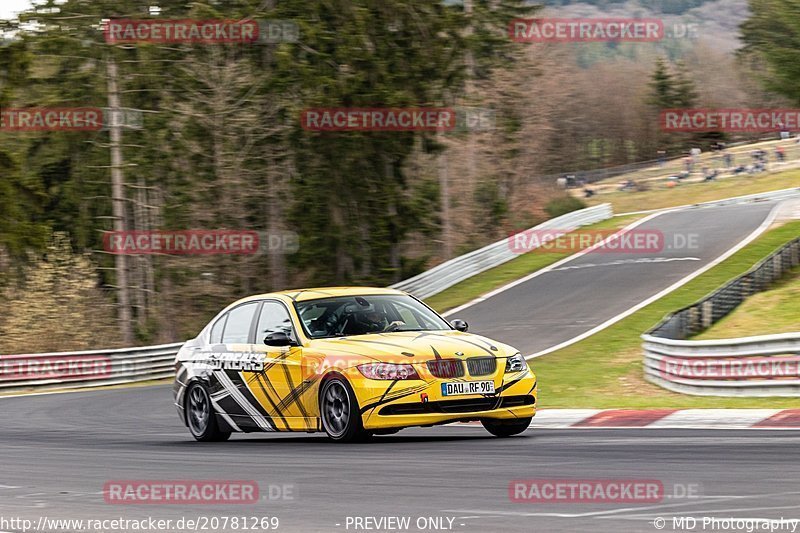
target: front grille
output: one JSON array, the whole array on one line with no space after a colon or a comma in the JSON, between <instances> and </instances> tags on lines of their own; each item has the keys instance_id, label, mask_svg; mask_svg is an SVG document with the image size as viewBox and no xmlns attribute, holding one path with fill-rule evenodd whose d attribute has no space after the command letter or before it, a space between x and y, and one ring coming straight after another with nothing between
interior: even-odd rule
<instances>
[{"instance_id":1,"label":"front grille","mask_svg":"<svg viewBox=\"0 0 800 533\"><path fill-rule=\"evenodd\" d=\"M457 400L450 400L431 402L417 402L384 406L379 412L380 415L401 415L420 414L465 413L485 411L501 408L514 407L534 404L535 400L533 396L512 396L500 398L477 398Z\"/></svg>"},{"instance_id":2,"label":"front grille","mask_svg":"<svg viewBox=\"0 0 800 533\"><path fill-rule=\"evenodd\" d=\"M456 359L439 359L435 360L427 361L427 366L432 375L438 378L458 378L464 376L464 368L462 362Z\"/></svg>"},{"instance_id":3,"label":"front grille","mask_svg":"<svg viewBox=\"0 0 800 533\"><path fill-rule=\"evenodd\" d=\"M467 364L468 370L471 376L481 376L495 373L497 366L496 358L492 357L475 357L467 359Z\"/></svg>"}]
</instances>

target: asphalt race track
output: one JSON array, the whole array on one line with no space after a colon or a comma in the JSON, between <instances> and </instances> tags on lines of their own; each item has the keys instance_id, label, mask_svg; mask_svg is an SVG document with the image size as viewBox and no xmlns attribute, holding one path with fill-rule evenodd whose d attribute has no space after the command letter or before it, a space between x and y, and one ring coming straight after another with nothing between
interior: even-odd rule
<instances>
[{"instance_id":1,"label":"asphalt race track","mask_svg":"<svg viewBox=\"0 0 800 533\"><path fill-rule=\"evenodd\" d=\"M573 338L640 303L717 258L758 228L775 205L775 201L751 204L695 208L664 213L638 226L635 230L658 230L664 234L664 250L653 253L588 253L465 309L448 315L448 319L463 318L470 324L470 331L503 341L517 348L525 355L536 353ZM682 246L682 238L695 233L696 246Z\"/></svg>"},{"instance_id":2,"label":"asphalt race track","mask_svg":"<svg viewBox=\"0 0 800 533\"><path fill-rule=\"evenodd\" d=\"M207 516L276 516L280 522L279 531L346 531L347 516L410 516L413 524L420 517L454 517L452 531L655 531L652 521L658 517L687 516L800 518L800 464L795 460L800 434L791 431L615 430L529 430L524 436L500 440L488 436L481 427L464 426L406 430L359 445L335 445L320 436L263 434L232 437L228 443L201 444L193 441L173 411L169 386L0 399L0 426L2 430L2 468L0 475L0 517L46 518L173 518ZM102 491L106 480L256 480L266 501L253 505L122 505L105 503ZM652 504L511 503L507 487L513 479L656 479L665 487L662 501ZM269 487L289 487L291 499L269 500Z\"/></svg>"},{"instance_id":3,"label":"asphalt race track","mask_svg":"<svg viewBox=\"0 0 800 533\"><path fill-rule=\"evenodd\" d=\"M800 518L800 464L794 459L800 446L800 433L792 431L744 430L596 429L532 429L522 436L503 440L492 438L480 426L464 425L408 430L361 444L335 445L321 435L237 434L227 443L197 444L178 420L168 385L111 390L0 398L0 531L23 531L3 520L26 519L36 526L41 519L170 519L216 517L279 518L278 531L486 531L656 531L662 517L665 531L690 530L672 523L672 517ZM687 250L665 250L657 256L678 261L641 262L642 255L587 254L457 314L471 322L473 331L488 334L532 353L584 332L656 293L723 254L762 224L775 203L749 205L695 209L663 214L639 227L663 231L669 244L674 233L698 232L698 248ZM246 505L133 505L105 502L104 484L121 480L253 480L259 484L260 502ZM658 501L627 503L513 503L509 495L510 482L522 479L651 480L664 487ZM410 517L410 527L405 528L353 527L354 518ZM86 531L51 527L39 531Z\"/></svg>"}]
</instances>

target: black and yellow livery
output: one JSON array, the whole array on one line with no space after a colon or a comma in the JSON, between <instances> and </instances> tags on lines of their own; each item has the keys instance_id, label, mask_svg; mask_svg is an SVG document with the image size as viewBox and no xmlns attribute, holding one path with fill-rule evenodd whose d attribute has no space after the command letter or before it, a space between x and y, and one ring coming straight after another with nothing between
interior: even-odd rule
<instances>
[{"instance_id":1,"label":"black and yellow livery","mask_svg":"<svg viewBox=\"0 0 800 533\"><path fill-rule=\"evenodd\" d=\"M182 420L197 440L225 440L234 432L271 431L325 431L333 440L352 441L373 434L392 433L406 427L479 420L493 435L508 436L525 431L536 411L536 379L519 353L509 346L466 332L466 324L460 321L448 322L412 296L392 289L364 288L323 288L265 294L242 299L224 310L180 350L176 359L175 403Z\"/></svg>"}]
</instances>

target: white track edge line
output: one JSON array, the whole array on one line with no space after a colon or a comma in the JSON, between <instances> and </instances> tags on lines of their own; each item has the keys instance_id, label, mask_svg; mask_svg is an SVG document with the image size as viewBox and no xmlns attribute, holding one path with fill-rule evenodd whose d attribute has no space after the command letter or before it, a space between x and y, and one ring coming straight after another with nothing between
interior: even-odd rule
<instances>
[{"instance_id":1,"label":"white track edge line","mask_svg":"<svg viewBox=\"0 0 800 533\"><path fill-rule=\"evenodd\" d=\"M779 208L782 202L778 202L772 209L765 220L754 231L734 246L703 267L693 272L659 292L636 305L593 328L573 338L541 351L525 356L526 360L543 356L583 340L597 333L665 296L724 261L746 246L769 228L775 220Z\"/></svg>"},{"instance_id":2,"label":"white track edge line","mask_svg":"<svg viewBox=\"0 0 800 533\"><path fill-rule=\"evenodd\" d=\"M537 270L525 276L484 294L468 302L446 312L441 315L447 317L488 299L550 271L564 264L574 260L584 255L605 244L611 239L623 233L627 232L644 223L658 216L673 211L670 209L653 213L638 220L625 227L620 229L594 245L562 259L552 264ZM537 253L533 249L530 253Z\"/></svg>"}]
</instances>

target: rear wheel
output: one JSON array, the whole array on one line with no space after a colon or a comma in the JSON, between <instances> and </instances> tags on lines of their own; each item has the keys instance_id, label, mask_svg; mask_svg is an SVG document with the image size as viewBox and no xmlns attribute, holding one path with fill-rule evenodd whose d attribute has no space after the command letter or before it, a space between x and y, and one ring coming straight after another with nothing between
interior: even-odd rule
<instances>
[{"instance_id":1,"label":"rear wheel","mask_svg":"<svg viewBox=\"0 0 800 533\"><path fill-rule=\"evenodd\" d=\"M508 437L522 433L528 428L532 420L532 416L527 418L508 420L481 420L482 424L487 431L493 435L499 437Z\"/></svg>"},{"instance_id":2,"label":"rear wheel","mask_svg":"<svg viewBox=\"0 0 800 533\"><path fill-rule=\"evenodd\" d=\"M329 438L337 442L351 442L365 440L370 435L363 428L357 399L349 384L342 378L334 377L324 382L320 397L320 413L323 427Z\"/></svg>"},{"instance_id":3,"label":"rear wheel","mask_svg":"<svg viewBox=\"0 0 800 533\"><path fill-rule=\"evenodd\" d=\"M205 387L199 383L194 383L187 389L185 410L187 424L193 437L198 441L206 442L223 441L227 440L231 434L230 432L221 431L218 426L215 413L208 393Z\"/></svg>"}]
</instances>

